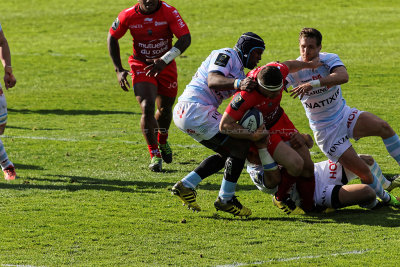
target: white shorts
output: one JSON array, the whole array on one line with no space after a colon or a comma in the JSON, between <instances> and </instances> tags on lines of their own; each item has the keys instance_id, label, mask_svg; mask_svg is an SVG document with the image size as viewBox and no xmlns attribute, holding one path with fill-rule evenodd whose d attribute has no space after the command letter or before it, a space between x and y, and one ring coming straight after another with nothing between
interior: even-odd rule
<instances>
[{"instance_id":1,"label":"white shorts","mask_svg":"<svg viewBox=\"0 0 400 267\"><path fill-rule=\"evenodd\" d=\"M3 93L2 89L0 89L0 125L6 124L7 122L8 113L7 110L7 105L4 93ZM0 86L1 87L1 84Z\"/></svg>"},{"instance_id":2,"label":"white shorts","mask_svg":"<svg viewBox=\"0 0 400 267\"><path fill-rule=\"evenodd\" d=\"M325 155L333 162L337 162L341 155L352 145L349 139L354 139L353 134L354 128L359 116L363 111L359 111L358 109L345 106L344 108L346 109L343 117L335 124L322 130L314 131L314 137L316 142L318 146Z\"/></svg>"},{"instance_id":3,"label":"white shorts","mask_svg":"<svg viewBox=\"0 0 400 267\"><path fill-rule=\"evenodd\" d=\"M198 103L188 102L178 102L175 106L173 112L173 119L176 126L182 131L186 133L199 142L204 140L208 140L215 136L219 131L219 124L221 120L222 116L218 111L216 107L212 105L205 106Z\"/></svg>"}]
</instances>

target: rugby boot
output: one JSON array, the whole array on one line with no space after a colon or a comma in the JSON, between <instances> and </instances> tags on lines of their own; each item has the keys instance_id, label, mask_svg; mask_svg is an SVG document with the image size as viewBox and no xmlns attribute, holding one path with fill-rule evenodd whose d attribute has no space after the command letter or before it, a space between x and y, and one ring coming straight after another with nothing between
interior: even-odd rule
<instances>
[{"instance_id":1,"label":"rugby boot","mask_svg":"<svg viewBox=\"0 0 400 267\"><path fill-rule=\"evenodd\" d=\"M149 167L150 170L154 172L161 172L162 170L162 159L158 157L154 156L151 160L151 162L148 167Z\"/></svg>"},{"instance_id":2,"label":"rugby boot","mask_svg":"<svg viewBox=\"0 0 400 267\"><path fill-rule=\"evenodd\" d=\"M215 200L214 205L217 211L219 210L227 212L232 214L235 216L244 216L249 217L252 213L250 209L244 206L238 201L236 196L233 196L231 200L230 200L225 203L222 202L220 197L218 197L216 201Z\"/></svg>"},{"instance_id":3,"label":"rugby boot","mask_svg":"<svg viewBox=\"0 0 400 267\"><path fill-rule=\"evenodd\" d=\"M4 175L5 180L15 180L16 178L16 174L15 169L13 165L8 166L7 168L3 169Z\"/></svg>"},{"instance_id":4,"label":"rugby boot","mask_svg":"<svg viewBox=\"0 0 400 267\"><path fill-rule=\"evenodd\" d=\"M288 198L282 201L280 201L275 197L277 196L273 196L273 204L281 210L288 215L298 215L305 214L304 210L297 206L296 206L295 202L288 197Z\"/></svg>"},{"instance_id":5,"label":"rugby boot","mask_svg":"<svg viewBox=\"0 0 400 267\"><path fill-rule=\"evenodd\" d=\"M192 209L194 211L201 211L201 207L196 203L196 198L197 194L196 190L195 190L191 188L185 187L181 181L179 181L173 186L171 190L173 195L177 196L183 203L183 205L187 205L188 209Z\"/></svg>"},{"instance_id":6,"label":"rugby boot","mask_svg":"<svg viewBox=\"0 0 400 267\"><path fill-rule=\"evenodd\" d=\"M388 193L390 197L390 200L389 201L384 203L385 205L390 206L396 207L400 207L400 203L399 199L390 193Z\"/></svg>"},{"instance_id":7,"label":"rugby boot","mask_svg":"<svg viewBox=\"0 0 400 267\"><path fill-rule=\"evenodd\" d=\"M391 178L387 180L391 181L391 185L386 189L389 193L391 191L395 188L400 187L400 175L396 175Z\"/></svg>"},{"instance_id":8,"label":"rugby boot","mask_svg":"<svg viewBox=\"0 0 400 267\"><path fill-rule=\"evenodd\" d=\"M159 144L159 146L161 153L162 158L165 163L171 163L172 161L172 150L168 142L164 143L166 144Z\"/></svg>"}]
</instances>

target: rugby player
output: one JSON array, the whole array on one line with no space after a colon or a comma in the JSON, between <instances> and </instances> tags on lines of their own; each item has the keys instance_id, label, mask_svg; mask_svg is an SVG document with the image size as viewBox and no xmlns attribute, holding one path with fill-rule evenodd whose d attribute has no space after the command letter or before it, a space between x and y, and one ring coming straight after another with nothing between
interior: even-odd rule
<instances>
[{"instance_id":1,"label":"rugby player","mask_svg":"<svg viewBox=\"0 0 400 267\"><path fill-rule=\"evenodd\" d=\"M268 134L263 125L254 134L241 127L241 134L233 138L230 133L220 133L219 126L222 116L217 110L223 100L228 99L238 90L251 90L256 88L257 84L253 79L245 77L244 68L251 69L257 66L265 47L264 41L256 33L248 32L241 35L234 48L224 48L212 51L210 55L203 62L178 100L173 112L173 118L177 127L203 145L217 153L207 158L193 171L173 186L172 193L180 198L183 203L193 210L200 211L200 207L196 201L196 186L205 178L219 171L225 166L225 170L218 198L214 204L215 208L238 216L251 216L251 210L241 204L235 196L235 188L245 162L250 142L265 138Z\"/></svg>"},{"instance_id":2,"label":"rugby player","mask_svg":"<svg viewBox=\"0 0 400 267\"><path fill-rule=\"evenodd\" d=\"M130 86L126 76L132 75L132 83L135 95L142 111L140 125L147 144L151 159L149 167L152 172L162 172L162 160L167 163L172 162L172 151L167 141L169 128L172 118L172 110L178 88L177 79L177 67L174 59L186 50L191 42L191 36L188 27L176 9L164 1L154 0L138 0L137 4L121 12L116 19L109 30L107 42L110 56L114 65L120 87L126 92ZM129 58L130 71L123 68L120 56L119 40L128 30L132 36L133 44L133 53ZM172 42L174 34L178 39L173 47ZM155 105L158 109L154 115Z\"/></svg>"},{"instance_id":3,"label":"rugby player","mask_svg":"<svg viewBox=\"0 0 400 267\"><path fill-rule=\"evenodd\" d=\"M287 80L292 87L291 96L300 98L309 120L310 127L313 131L317 145L332 162L338 162L345 168L356 174L363 182L371 186L382 201L389 205L400 206L400 202L391 194L383 190L377 178L363 159L358 156L349 139L358 139L369 136L381 136L389 154L400 164L400 139L388 123L375 115L348 106L342 95L341 84L347 83L349 78L345 65L336 54L321 52L322 44L322 34L314 28L305 28L300 32L299 39L300 56L296 60L308 62L319 58L324 65L314 70L304 70L288 75Z\"/></svg>"},{"instance_id":4,"label":"rugby player","mask_svg":"<svg viewBox=\"0 0 400 267\"><path fill-rule=\"evenodd\" d=\"M9 46L0 23L0 60L4 68L4 84L7 90L15 86L16 82L16 78L14 77L11 62L11 55ZM4 147L3 143L0 139L0 164L2 169L4 173L4 178L7 180L13 180L16 178L16 174L15 169L13 163L9 159ZM0 136L4 133L7 121L7 115L8 117L6 100L2 89L1 82L0 85Z\"/></svg>"}]
</instances>

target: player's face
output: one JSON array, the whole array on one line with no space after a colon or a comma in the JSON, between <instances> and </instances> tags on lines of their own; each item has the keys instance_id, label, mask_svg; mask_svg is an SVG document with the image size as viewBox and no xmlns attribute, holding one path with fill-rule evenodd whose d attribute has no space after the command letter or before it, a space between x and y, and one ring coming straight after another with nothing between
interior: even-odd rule
<instances>
[{"instance_id":1,"label":"player's face","mask_svg":"<svg viewBox=\"0 0 400 267\"><path fill-rule=\"evenodd\" d=\"M153 12L157 9L159 2L159 0L138 0L138 2L140 6L140 10L144 13L145 13L149 14Z\"/></svg>"},{"instance_id":2,"label":"player's face","mask_svg":"<svg viewBox=\"0 0 400 267\"><path fill-rule=\"evenodd\" d=\"M280 95L281 90L275 91L269 91L265 89L260 86L259 85L258 91L265 97L271 99L273 99Z\"/></svg>"},{"instance_id":3,"label":"player's face","mask_svg":"<svg viewBox=\"0 0 400 267\"><path fill-rule=\"evenodd\" d=\"M252 69L257 66L258 62L261 60L262 56L264 50L260 48L256 48L251 52L250 57L248 63L248 69Z\"/></svg>"},{"instance_id":4,"label":"player's face","mask_svg":"<svg viewBox=\"0 0 400 267\"><path fill-rule=\"evenodd\" d=\"M319 53L321 49L321 45L317 46L317 42L315 38L314 38L305 37L301 38L299 42L300 52L301 56L303 61L308 62L319 56Z\"/></svg>"}]
</instances>

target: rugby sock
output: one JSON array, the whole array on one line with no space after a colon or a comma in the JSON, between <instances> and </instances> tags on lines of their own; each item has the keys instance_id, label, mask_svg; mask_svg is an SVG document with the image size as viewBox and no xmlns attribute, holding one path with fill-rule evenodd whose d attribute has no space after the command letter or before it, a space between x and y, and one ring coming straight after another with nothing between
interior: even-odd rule
<instances>
[{"instance_id":1,"label":"rugby sock","mask_svg":"<svg viewBox=\"0 0 400 267\"><path fill-rule=\"evenodd\" d=\"M400 140L397 134L395 134L395 135L389 138L385 139L383 139L384 145L385 143L386 148L389 153L397 162L400 166Z\"/></svg>"},{"instance_id":2,"label":"rugby sock","mask_svg":"<svg viewBox=\"0 0 400 267\"><path fill-rule=\"evenodd\" d=\"M166 144L168 137L168 133L164 133L158 132L157 139L159 144Z\"/></svg>"},{"instance_id":3,"label":"rugby sock","mask_svg":"<svg viewBox=\"0 0 400 267\"><path fill-rule=\"evenodd\" d=\"M382 185L383 189L387 189L391 184L392 183L388 180L386 178L382 173L382 171L380 167L379 166L375 160L374 163L374 164L370 166L369 166L373 175L375 175L380 183Z\"/></svg>"},{"instance_id":4,"label":"rugby sock","mask_svg":"<svg viewBox=\"0 0 400 267\"><path fill-rule=\"evenodd\" d=\"M285 199L288 194L289 189L293 186L296 182L297 177L295 177L289 174L285 168L284 167L281 171L281 182L278 187L278 190L275 195L278 201L281 201Z\"/></svg>"},{"instance_id":5,"label":"rugby sock","mask_svg":"<svg viewBox=\"0 0 400 267\"><path fill-rule=\"evenodd\" d=\"M13 164L12 163L8 158L8 156L5 150L3 143L0 138L0 164L3 170L9 166Z\"/></svg>"},{"instance_id":6,"label":"rugby sock","mask_svg":"<svg viewBox=\"0 0 400 267\"><path fill-rule=\"evenodd\" d=\"M152 159L155 156L161 158L161 154L158 147L158 144L154 144L152 145L148 145L149 152Z\"/></svg>"},{"instance_id":7,"label":"rugby sock","mask_svg":"<svg viewBox=\"0 0 400 267\"><path fill-rule=\"evenodd\" d=\"M221 184L221 187L219 192L219 196L221 199L222 203L225 203L234 197L236 185L240 175L245 163L245 160L231 157L228 157L225 163L225 168L223 180Z\"/></svg>"},{"instance_id":8,"label":"rugby sock","mask_svg":"<svg viewBox=\"0 0 400 267\"><path fill-rule=\"evenodd\" d=\"M302 203L301 207L302 207L304 211L312 211L314 207L314 198L315 182L315 178L314 176L312 177L300 177L300 179L297 179L296 184L297 189L299 193L300 198L302 199Z\"/></svg>"},{"instance_id":9,"label":"rugby sock","mask_svg":"<svg viewBox=\"0 0 400 267\"><path fill-rule=\"evenodd\" d=\"M384 190L381 184L378 179L375 175L376 174L372 173L373 177L373 183L369 184L368 185L375 191L377 195L383 202L387 202L390 201L390 197L388 193L385 191Z\"/></svg>"},{"instance_id":10,"label":"rugby sock","mask_svg":"<svg viewBox=\"0 0 400 267\"><path fill-rule=\"evenodd\" d=\"M191 172L181 180L184 186L190 188L195 189L198 184L202 181L202 178L194 171Z\"/></svg>"},{"instance_id":11,"label":"rugby sock","mask_svg":"<svg viewBox=\"0 0 400 267\"><path fill-rule=\"evenodd\" d=\"M225 180L225 177L222 181L221 187L219 193L219 198L220 198L222 203L226 203L228 201L233 197L235 193L236 183Z\"/></svg>"},{"instance_id":12,"label":"rugby sock","mask_svg":"<svg viewBox=\"0 0 400 267\"><path fill-rule=\"evenodd\" d=\"M211 156L210 156L201 162L199 166L194 170L201 178L202 179L204 179L209 176L216 173L221 170L224 166L227 158L220 155L221 154L216 154Z\"/></svg>"}]
</instances>

